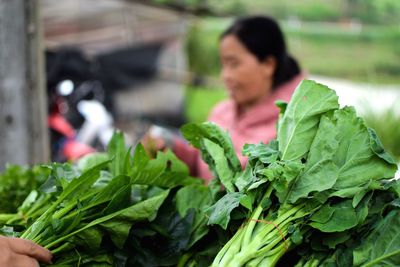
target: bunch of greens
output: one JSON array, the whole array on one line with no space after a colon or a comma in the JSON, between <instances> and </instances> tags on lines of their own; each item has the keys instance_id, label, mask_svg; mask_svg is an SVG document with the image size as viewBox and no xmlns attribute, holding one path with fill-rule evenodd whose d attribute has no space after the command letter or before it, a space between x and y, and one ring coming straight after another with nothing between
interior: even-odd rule
<instances>
[{"instance_id":1,"label":"bunch of greens","mask_svg":"<svg viewBox=\"0 0 400 267\"><path fill-rule=\"evenodd\" d=\"M28 196L31 191L36 188L42 183L43 183L47 176L46 170L37 166L33 168L29 168L16 165L7 165L5 171L0 174L0 213L11 213L15 212L24 199Z\"/></svg>"},{"instance_id":2,"label":"bunch of greens","mask_svg":"<svg viewBox=\"0 0 400 267\"><path fill-rule=\"evenodd\" d=\"M159 153L155 159L150 159L141 145L137 146L132 158L130 150L126 150L122 134L115 134L109 145L108 154L95 154L81 160L77 166L56 163L40 166L48 172L48 179L38 190L32 191L15 214L7 214L7 218L3 220L1 232L5 235L22 237L33 241L49 249L55 256L56 262L55 266L139 266L132 263L130 248L140 241L140 236L147 236L158 225L160 229L163 225L170 228L179 227L183 223L192 223L186 232L172 231L184 235L186 242L177 249L167 242L176 256L169 259L171 264L179 263L180 255L185 253L203 237L208 231L205 218L200 206L208 202L208 189L197 179L189 177L187 167L170 152ZM169 232L164 232L165 239L175 240L175 236L167 236ZM173 199L175 206L170 204Z\"/></svg>"},{"instance_id":3,"label":"bunch of greens","mask_svg":"<svg viewBox=\"0 0 400 267\"><path fill-rule=\"evenodd\" d=\"M199 150L215 177L208 187L188 175L188 168L170 152L159 152L154 160L149 157L141 145L137 146L132 156L131 151L126 149L122 134L115 134L106 154L95 154L82 159L76 166L56 163L34 167L34 172L47 177L46 182L31 192L15 213L0 214L0 232L5 235L18 236L32 240L49 249L55 254L56 266L259 266L328 266L398 266L400 262L400 242L397 237L400 233L400 182L391 180L398 166L384 150L374 131L368 128L351 107L339 108L336 94L327 87L311 81L302 81L289 104L277 103L281 110L277 139L267 144L247 144L242 151L248 158L246 169L242 169L228 134L212 123L188 124L182 128L183 135Z\"/></svg>"},{"instance_id":4,"label":"bunch of greens","mask_svg":"<svg viewBox=\"0 0 400 267\"><path fill-rule=\"evenodd\" d=\"M216 177L211 186L212 192L218 192L219 183L225 187L227 193L222 196L215 194L217 202L206 210L211 225L220 225L224 230L236 221L241 221L242 225L216 256L211 266L275 266L285 254L297 247L315 248L302 253L310 259L326 248L324 259L330 258L330 263L343 267L336 260L341 247L356 246L354 241L351 246L347 241L353 240L355 232L369 241L380 229L376 224L383 224L392 217L385 214L385 207L391 202L396 203L398 187L397 183L389 183L388 179L393 178L397 167L393 160L384 150L374 131L366 127L362 119L357 117L354 109L350 107L340 108L336 94L327 87L311 81L303 81L296 90L289 104L279 103L281 110L277 138L268 144L251 144L244 147L243 154L248 156L248 164L245 170L241 171L239 162L234 152L232 144L227 135L211 123L185 125L182 130L185 137L201 151L203 157ZM361 247L354 249L354 256L346 258L356 265L362 264L367 245L359 243Z\"/></svg>"}]
</instances>

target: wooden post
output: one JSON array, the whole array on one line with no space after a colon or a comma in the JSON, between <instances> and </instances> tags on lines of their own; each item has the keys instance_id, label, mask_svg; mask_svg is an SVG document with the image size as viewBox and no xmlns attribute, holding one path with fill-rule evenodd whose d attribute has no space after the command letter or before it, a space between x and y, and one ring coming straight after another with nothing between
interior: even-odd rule
<instances>
[{"instance_id":1,"label":"wooden post","mask_svg":"<svg viewBox=\"0 0 400 267\"><path fill-rule=\"evenodd\" d=\"M47 123L47 103L44 82L44 53L42 43L42 36L39 12L39 0L14 0L10 1L0 1L0 171L4 169L6 163L19 164L31 164L49 161L49 141Z\"/></svg>"}]
</instances>

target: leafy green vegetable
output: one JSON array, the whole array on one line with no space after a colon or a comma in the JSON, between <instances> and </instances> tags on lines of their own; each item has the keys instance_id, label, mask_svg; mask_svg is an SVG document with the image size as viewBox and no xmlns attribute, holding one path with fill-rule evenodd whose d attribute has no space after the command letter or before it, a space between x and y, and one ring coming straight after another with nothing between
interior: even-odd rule
<instances>
[{"instance_id":1,"label":"leafy green vegetable","mask_svg":"<svg viewBox=\"0 0 400 267\"><path fill-rule=\"evenodd\" d=\"M249 157L249 162L244 172L239 172L226 163L230 154L221 155L222 150L213 148L219 143L214 143L211 150L208 144L210 138L208 134L197 135L189 141L200 149L218 178L226 188L227 193L208 209L209 224L218 224L225 230L233 220L242 219L242 225L232 238L220 251L211 266L275 266L287 251L313 238L316 233L323 233L330 242L330 248L324 243L314 241L315 246L328 251L333 247L340 247L349 239L350 229L359 229L373 221L377 213L374 206L380 197L374 195L374 190L383 190L388 179L392 178L397 168L390 156L384 152L372 130L368 129L352 108L346 107L340 110L336 94L327 87L311 81L303 81L296 90L290 103L282 110L283 114L278 124L277 140L268 144L246 145L243 153ZM336 262L330 255L314 258L311 265L323 262L327 264ZM191 126L192 129L201 129L201 126ZM216 127L208 123L207 128ZM336 234L348 232L340 237ZM209 133L219 131L215 129Z\"/></svg>"},{"instance_id":2,"label":"leafy green vegetable","mask_svg":"<svg viewBox=\"0 0 400 267\"><path fill-rule=\"evenodd\" d=\"M133 156L126 147L121 133L116 133L110 142L108 154L95 154L81 160L76 167L67 163L63 164L55 163L41 167L46 171L47 179L39 189L31 192L15 214L4 214L0 216L3 234L22 237L33 241L51 250L56 257L56 266L109 266L120 263L126 250L125 246L133 229L135 224L140 223L146 225L148 231L154 226L150 223L156 219L166 221L171 229L177 229L170 232L172 242L168 243L175 256L172 261L177 263L180 257L179 253L187 250L208 233L207 220L202 205L208 205L211 200L209 191L200 180L189 177L188 168L176 158L173 152L159 153L155 159L148 159L142 146L138 145ZM179 249L175 248L174 234L187 240L179 245ZM158 214L162 206L172 207L172 212ZM165 204L173 198L179 205ZM201 198L192 198L193 202L189 201L189 195L197 195ZM186 231L179 231L183 225ZM94 251L101 251L94 256ZM176 216L171 219L170 214ZM160 225L156 221L153 225Z\"/></svg>"},{"instance_id":3,"label":"leafy green vegetable","mask_svg":"<svg viewBox=\"0 0 400 267\"><path fill-rule=\"evenodd\" d=\"M208 122L200 124L186 124L181 129L183 136L195 147L199 149L202 153L203 160L208 164L210 169L214 174L226 188L230 192L234 192L235 190L233 177L242 170L240 162L233 147L232 142L228 134L224 132L217 126L213 123Z\"/></svg>"},{"instance_id":4,"label":"leafy green vegetable","mask_svg":"<svg viewBox=\"0 0 400 267\"><path fill-rule=\"evenodd\" d=\"M339 108L336 94L327 87L311 81L302 81L289 104L277 102L281 110L277 138L269 143L245 144L242 154L248 157L246 169L242 169L228 134L212 123L188 124L182 128L183 135L199 150L215 177L208 186L189 176L187 167L170 151L159 153L153 160L148 157L142 145L137 145L132 156L130 149L126 149L122 133L116 133L112 139L107 154L95 154L82 159L77 166L54 163L40 167L40 172L48 177L45 183L30 192L15 213L0 214L0 234L28 238L52 250L57 259L56 266L276 266L396 266L400 265L400 251L398 247L400 200L400 181L392 179L397 168L396 164L383 148L374 131L368 128L351 107Z\"/></svg>"},{"instance_id":5,"label":"leafy green vegetable","mask_svg":"<svg viewBox=\"0 0 400 267\"><path fill-rule=\"evenodd\" d=\"M292 97L291 101L287 107L283 116L279 122L277 139L279 143L279 150L282 154L281 158L284 160L298 160L306 155L317 131L321 115L337 109L339 108L338 99L334 91L331 90L327 87L308 80L305 80L300 83Z\"/></svg>"}]
</instances>

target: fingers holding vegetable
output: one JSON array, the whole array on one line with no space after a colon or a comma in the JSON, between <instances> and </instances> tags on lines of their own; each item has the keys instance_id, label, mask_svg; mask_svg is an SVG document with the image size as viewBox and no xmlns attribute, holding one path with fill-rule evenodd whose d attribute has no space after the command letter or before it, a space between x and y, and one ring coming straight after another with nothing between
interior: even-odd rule
<instances>
[{"instance_id":1,"label":"fingers holding vegetable","mask_svg":"<svg viewBox=\"0 0 400 267\"><path fill-rule=\"evenodd\" d=\"M143 137L141 141L147 152L151 157L155 157L157 153L157 151L163 151L168 148L172 148L173 138L174 140L174 134L169 130L160 126L152 125L146 135Z\"/></svg>"},{"instance_id":2,"label":"fingers holding vegetable","mask_svg":"<svg viewBox=\"0 0 400 267\"><path fill-rule=\"evenodd\" d=\"M0 266L23 267L34 267L39 266L38 261L46 263L51 263L52 255L48 250L36 244L31 241L19 238L15 238L5 237L0 236Z\"/></svg>"}]
</instances>

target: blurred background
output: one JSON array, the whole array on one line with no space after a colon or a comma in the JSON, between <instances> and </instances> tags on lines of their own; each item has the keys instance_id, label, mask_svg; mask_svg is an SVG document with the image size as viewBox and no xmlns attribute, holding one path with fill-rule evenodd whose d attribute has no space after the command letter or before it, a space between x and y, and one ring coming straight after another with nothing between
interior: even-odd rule
<instances>
[{"instance_id":1,"label":"blurred background","mask_svg":"<svg viewBox=\"0 0 400 267\"><path fill-rule=\"evenodd\" d=\"M42 45L45 53L47 104L52 159L62 161L86 150L103 148L115 128L123 129L132 144L136 143L153 124L175 131L184 123L205 121L213 104L227 97L219 76L220 65L218 50L218 37L236 16L254 14L268 15L277 18L284 31L289 51L299 62L310 78L325 84L336 90L343 105L353 105L368 124L376 130L386 148L399 160L400 156L400 113L397 102L400 98L400 0L328 0L324 1L302 0L136 0L68 0L64 1L38 0L43 36ZM85 146L64 148L72 137Z\"/></svg>"}]
</instances>

